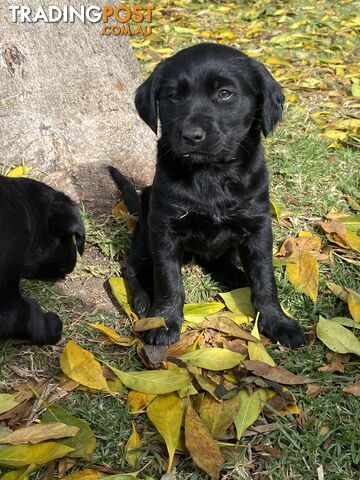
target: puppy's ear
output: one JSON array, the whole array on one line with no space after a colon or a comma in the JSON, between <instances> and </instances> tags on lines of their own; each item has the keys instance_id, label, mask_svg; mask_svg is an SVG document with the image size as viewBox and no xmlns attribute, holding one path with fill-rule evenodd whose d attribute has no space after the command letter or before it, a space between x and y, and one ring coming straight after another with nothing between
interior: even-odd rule
<instances>
[{"instance_id":1,"label":"puppy's ear","mask_svg":"<svg viewBox=\"0 0 360 480\"><path fill-rule=\"evenodd\" d=\"M261 106L261 129L264 135L265 136L269 135L274 129L277 123L281 120L282 116L284 97L281 85L277 82L275 80L265 66L260 63L255 61L257 71L259 75Z\"/></svg>"},{"instance_id":2,"label":"puppy's ear","mask_svg":"<svg viewBox=\"0 0 360 480\"><path fill-rule=\"evenodd\" d=\"M76 247L80 255L82 255L84 251L85 241L85 229L83 221L78 210L71 200L64 194L57 192L56 196L50 206L49 221L48 219L49 230L59 237L65 239L74 236Z\"/></svg>"},{"instance_id":3,"label":"puppy's ear","mask_svg":"<svg viewBox=\"0 0 360 480\"><path fill-rule=\"evenodd\" d=\"M158 118L158 99L161 81L161 74L163 62L158 64L152 73L137 89L135 99L135 105L139 115L146 124L157 134Z\"/></svg>"}]
</instances>

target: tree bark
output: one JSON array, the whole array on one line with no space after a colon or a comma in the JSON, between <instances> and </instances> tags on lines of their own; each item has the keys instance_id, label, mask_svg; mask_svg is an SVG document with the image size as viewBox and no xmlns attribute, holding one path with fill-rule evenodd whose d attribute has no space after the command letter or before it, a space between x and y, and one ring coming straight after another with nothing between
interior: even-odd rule
<instances>
[{"instance_id":1,"label":"tree bark","mask_svg":"<svg viewBox=\"0 0 360 480\"><path fill-rule=\"evenodd\" d=\"M126 36L101 36L101 24L83 23L77 20L73 23L12 23L9 8L14 2L10 0L3 0L0 20L0 162L7 165L18 165L23 162L50 184L67 192L78 200L84 201L92 208L99 210L109 207L115 191L108 177L105 166L114 165L133 180L140 187L151 183L155 161L155 136L137 115L134 105L134 91L141 81L139 66ZM39 5L71 5L78 8L87 2L76 0L66 2L47 0L30 0L20 3L29 5L36 11ZM104 2L100 0L90 4L103 6Z\"/></svg>"}]
</instances>

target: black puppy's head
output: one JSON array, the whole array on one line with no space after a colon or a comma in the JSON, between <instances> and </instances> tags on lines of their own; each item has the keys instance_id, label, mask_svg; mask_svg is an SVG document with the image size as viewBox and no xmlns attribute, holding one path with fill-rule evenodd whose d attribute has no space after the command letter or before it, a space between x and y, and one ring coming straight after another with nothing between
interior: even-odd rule
<instances>
[{"instance_id":1,"label":"black puppy's head","mask_svg":"<svg viewBox=\"0 0 360 480\"><path fill-rule=\"evenodd\" d=\"M81 256L84 250L85 240L85 228L79 212L76 206L68 196L47 186L43 186L38 195L38 209L41 221L36 228L37 232L32 251L25 269L24 278L36 278L46 280L54 280L63 278L74 269L78 252Z\"/></svg>"},{"instance_id":2,"label":"black puppy's head","mask_svg":"<svg viewBox=\"0 0 360 480\"><path fill-rule=\"evenodd\" d=\"M281 118L284 97L280 86L263 65L233 48L216 44L204 43L183 50L158 65L150 76L137 90L135 101L139 115L156 134L158 129L158 117L160 118L162 138L165 142L167 147L174 155L193 161L225 160L234 157L246 137L252 132L262 132L265 136L269 134Z\"/></svg>"}]
</instances>

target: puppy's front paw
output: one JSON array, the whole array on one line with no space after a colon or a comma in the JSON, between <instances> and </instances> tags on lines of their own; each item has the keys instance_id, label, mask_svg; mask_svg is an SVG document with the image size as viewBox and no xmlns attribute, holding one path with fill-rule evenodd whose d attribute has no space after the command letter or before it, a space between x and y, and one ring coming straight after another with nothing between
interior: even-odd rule
<instances>
[{"instance_id":1,"label":"puppy's front paw","mask_svg":"<svg viewBox=\"0 0 360 480\"><path fill-rule=\"evenodd\" d=\"M282 312L278 314L268 315L262 315L260 312L259 321L259 331L264 335L273 341L292 348L297 348L305 344L305 337L303 328L293 319L288 317Z\"/></svg>"},{"instance_id":2,"label":"puppy's front paw","mask_svg":"<svg viewBox=\"0 0 360 480\"><path fill-rule=\"evenodd\" d=\"M147 313L149 312L150 306L150 299L148 295L143 289L139 289L137 292L133 293L132 301L132 305L137 314L141 317L146 317Z\"/></svg>"},{"instance_id":3,"label":"puppy's front paw","mask_svg":"<svg viewBox=\"0 0 360 480\"><path fill-rule=\"evenodd\" d=\"M160 345L167 346L177 342L180 337L180 332L183 319L182 317L169 319L166 315L157 313L157 314L153 316L162 316L166 318L167 328L159 328L146 331L143 335L143 339L145 344L152 345Z\"/></svg>"},{"instance_id":4,"label":"puppy's front paw","mask_svg":"<svg viewBox=\"0 0 360 480\"><path fill-rule=\"evenodd\" d=\"M58 315L54 313L49 312L43 314L43 322L37 322L37 331L32 332L32 335L29 341L33 344L41 346L44 345L54 345L58 343L61 339L62 329L62 323Z\"/></svg>"}]
</instances>

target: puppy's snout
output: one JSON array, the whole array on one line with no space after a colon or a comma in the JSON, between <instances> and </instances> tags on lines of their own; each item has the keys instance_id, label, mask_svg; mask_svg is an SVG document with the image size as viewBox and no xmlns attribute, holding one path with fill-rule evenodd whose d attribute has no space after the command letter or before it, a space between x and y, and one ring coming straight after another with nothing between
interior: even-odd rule
<instances>
[{"instance_id":1,"label":"puppy's snout","mask_svg":"<svg viewBox=\"0 0 360 480\"><path fill-rule=\"evenodd\" d=\"M195 145L200 143L204 141L206 134L203 128L199 127L189 126L190 127L185 127L182 133L183 140L187 143L191 145Z\"/></svg>"}]
</instances>

